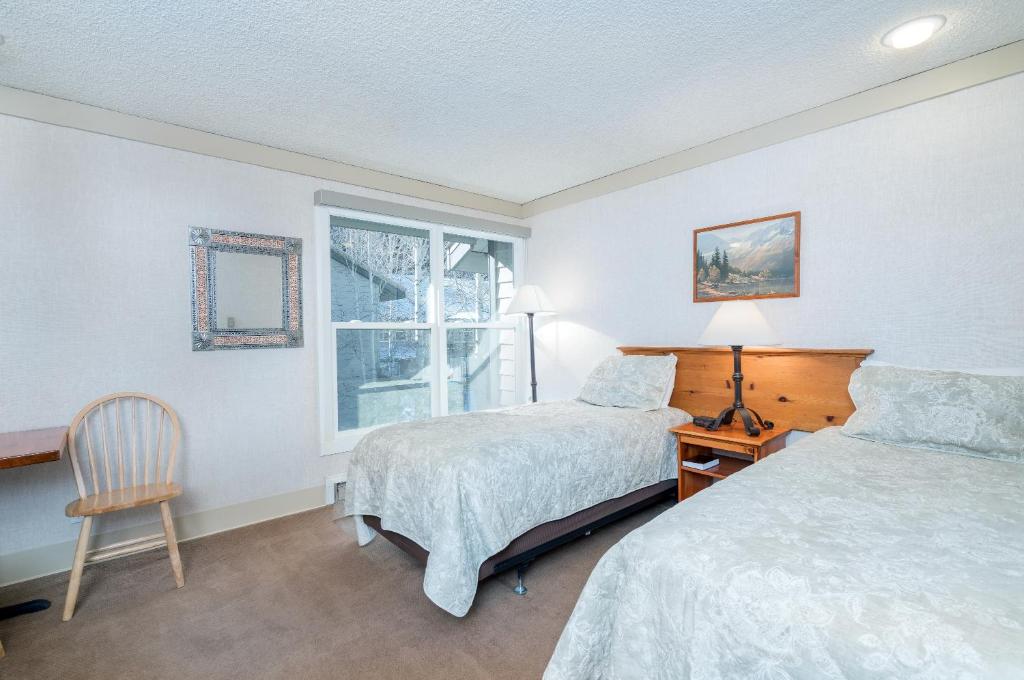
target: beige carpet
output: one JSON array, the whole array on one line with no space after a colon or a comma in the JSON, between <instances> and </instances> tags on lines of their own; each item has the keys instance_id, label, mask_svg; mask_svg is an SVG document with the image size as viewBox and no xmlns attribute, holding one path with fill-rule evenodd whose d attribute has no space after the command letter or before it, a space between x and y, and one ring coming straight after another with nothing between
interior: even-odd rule
<instances>
[{"instance_id":1,"label":"beige carpet","mask_svg":"<svg viewBox=\"0 0 1024 680\"><path fill-rule=\"evenodd\" d=\"M422 567L404 553L380 537L363 549L356 545L351 520L334 520L330 507L186 543L181 546L187 585L176 591L165 551L157 551L87 567L75 617L66 624L59 620L68 577L66 573L0 589L0 606L42 596L54 602L47 611L0 622L0 637L8 653L0 662L2 680L153 679L287 678L291 680L322 678L444 679L539 678L588 575L602 554L626 533L670 506L660 504L547 554L533 565L527 575L528 595L513 594L514 574L503 574L482 583L469 615L456 619L430 603L422 591Z\"/></svg>"}]
</instances>

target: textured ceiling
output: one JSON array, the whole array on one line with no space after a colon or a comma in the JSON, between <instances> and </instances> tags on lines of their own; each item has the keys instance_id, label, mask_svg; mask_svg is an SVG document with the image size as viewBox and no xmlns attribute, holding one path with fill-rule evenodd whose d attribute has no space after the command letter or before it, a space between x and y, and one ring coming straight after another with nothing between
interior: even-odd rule
<instances>
[{"instance_id":1,"label":"textured ceiling","mask_svg":"<svg viewBox=\"0 0 1024 680\"><path fill-rule=\"evenodd\" d=\"M0 6L0 84L520 202L531 199L992 48L1024 38L1024 3L1020 0L722 0L570 1L418 2L403 0L340 3L291 1L125 0L32 1L8 0ZM945 14L949 23L933 41L908 51L882 48L881 34L904 20L932 13Z\"/></svg>"}]
</instances>

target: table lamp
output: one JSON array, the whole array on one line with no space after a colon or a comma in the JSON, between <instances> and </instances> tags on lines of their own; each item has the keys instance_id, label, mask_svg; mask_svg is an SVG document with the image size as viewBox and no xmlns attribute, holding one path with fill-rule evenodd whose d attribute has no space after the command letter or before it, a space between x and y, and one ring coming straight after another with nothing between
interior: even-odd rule
<instances>
[{"instance_id":1,"label":"table lamp","mask_svg":"<svg viewBox=\"0 0 1024 680\"><path fill-rule=\"evenodd\" d=\"M556 314L557 312L551 302L540 287L535 285L523 285L517 289L505 313L506 315L525 314L528 319L531 380L532 402L537 402L537 387L535 363L534 334L534 315Z\"/></svg>"},{"instance_id":2,"label":"table lamp","mask_svg":"<svg viewBox=\"0 0 1024 680\"><path fill-rule=\"evenodd\" d=\"M730 425L735 414L742 419L746 433L750 436L758 436L761 431L758 427L769 430L775 426L769 421L764 421L757 412L745 407L742 400L742 388L741 353L744 345L764 346L781 344L777 336L755 304L750 301L732 301L722 303L699 339L699 344L715 346L726 345L732 347L734 371L733 377L735 402L722 411L708 430L717 430L722 425Z\"/></svg>"}]
</instances>

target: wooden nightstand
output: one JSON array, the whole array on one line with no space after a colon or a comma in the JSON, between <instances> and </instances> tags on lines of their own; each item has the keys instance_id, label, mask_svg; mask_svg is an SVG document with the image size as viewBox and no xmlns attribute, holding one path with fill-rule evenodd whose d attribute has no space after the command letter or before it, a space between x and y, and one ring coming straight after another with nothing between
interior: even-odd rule
<instances>
[{"instance_id":1,"label":"wooden nightstand","mask_svg":"<svg viewBox=\"0 0 1024 680\"><path fill-rule=\"evenodd\" d=\"M686 424L668 430L677 436L678 450L677 464L679 469L678 488L678 500L682 501L712 484L714 480L722 479L785 447L786 437L791 430L782 428L764 431L756 437L747 436L742 426L725 426L717 431L709 431L691 424ZM702 454L712 454L712 448L743 455L739 458L720 456L720 465L706 470L700 470L684 467L681 461Z\"/></svg>"}]
</instances>

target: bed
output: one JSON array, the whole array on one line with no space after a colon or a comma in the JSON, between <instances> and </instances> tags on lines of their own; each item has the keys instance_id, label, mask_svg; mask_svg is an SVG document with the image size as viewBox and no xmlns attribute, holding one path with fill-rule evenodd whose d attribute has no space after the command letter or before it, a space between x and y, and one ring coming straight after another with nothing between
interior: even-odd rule
<instances>
[{"instance_id":1,"label":"bed","mask_svg":"<svg viewBox=\"0 0 1024 680\"><path fill-rule=\"evenodd\" d=\"M385 427L366 435L352 455L346 492L345 514L354 516L360 545L365 545L378 533L425 563L424 592L438 606L456 616L465 616L472 604L479 580L513 567L521 568L543 552L674 493L676 473L673 439L667 429L691 420L687 412L660 403L672 388L674 360L650 409L597 405L579 399L527 405L498 411L478 412Z\"/></svg>"},{"instance_id":2,"label":"bed","mask_svg":"<svg viewBox=\"0 0 1024 680\"><path fill-rule=\"evenodd\" d=\"M975 379L978 389L930 389L912 375L901 375L860 408L845 428L828 427L701 492L626 536L605 554L589 578L544 675L545 680L659 678L1024 678L1024 419L1007 404L1024 404L1024 381L998 389Z\"/></svg>"},{"instance_id":3,"label":"bed","mask_svg":"<svg viewBox=\"0 0 1024 680\"><path fill-rule=\"evenodd\" d=\"M609 360L601 363L581 389L581 399L524 406L503 411L475 413L384 427L367 435L352 454L346 491L345 514L354 516L359 543L364 546L379 534L425 564L424 592L438 606L459 617L469 612L479 580L514 567L520 575L519 593L523 593L522 572L538 555L660 500L674 497L677 477L674 440L667 429L691 420L691 413L713 413L732 399L732 385L721 377L732 375L731 352L728 348L656 347L620 347L624 368L645 357L662 367L653 373L609 370ZM749 348L744 351L748 404L783 416L794 428L815 429L844 420L853 407L842 388L870 350ZM667 384L661 387L663 361L668 363ZM773 389L760 388L771 374Z\"/></svg>"}]
</instances>

